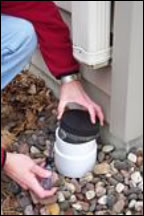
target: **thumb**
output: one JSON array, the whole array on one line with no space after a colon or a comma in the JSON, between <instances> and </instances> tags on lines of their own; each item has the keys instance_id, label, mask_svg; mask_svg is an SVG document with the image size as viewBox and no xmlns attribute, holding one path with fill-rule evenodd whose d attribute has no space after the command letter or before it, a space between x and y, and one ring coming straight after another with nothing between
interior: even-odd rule
<instances>
[{"instance_id":1,"label":"thumb","mask_svg":"<svg viewBox=\"0 0 144 216\"><path fill-rule=\"evenodd\" d=\"M58 117L57 117L59 121L61 119L66 107L66 103L62 102L61 102L58 107Z\"/></svg>"},{"instance_id":2,"label":"thumb","mask_svg":"<svg viewBox=\"0 0 144 216\"><path fill-rule=\"evenodd\" d=\"M41 178L48 178L52 176L52 173L50 171L46 170L39 166L35 165L33 168L32 172L36 175Z\"/></svg>"}]
</instances>

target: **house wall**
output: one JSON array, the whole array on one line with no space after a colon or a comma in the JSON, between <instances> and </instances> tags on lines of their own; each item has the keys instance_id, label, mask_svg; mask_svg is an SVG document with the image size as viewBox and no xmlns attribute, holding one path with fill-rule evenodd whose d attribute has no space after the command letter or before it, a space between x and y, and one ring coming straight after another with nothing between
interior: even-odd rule
<instances>
[{"instance_id":1,"label":"house wall","mask_svg":"<svg viewBox=\"0 0 144 216\"><path fill-rule=\"evenodd\" d=\"M102 132L107 142L111 142L120 148L132 145L141 145L143 140L142 136L143 134L143 63L143 41L142 28L143 24L142 20L143 12L143 6L141 2L133 1L116 1L115 7L114 24L114 38L113 61L111 66L97 70L93 70L86 66L81 65L81 71L83 78L83 84L85 89L92 98L103 107L105 114L107 125ZM53 89L57 96L59 95L59 84L50 74L43 61L39 52L33 57L33 65L31 70L44 78L49 86ZM62 16L71 29L71 14L62 10ZM63 0L64 7L67 8Z\"/></svg>"},{"instance_id":2,"label":"house wall","mask_svg":"<svg viewBox=\"0 0 144 216\"><path fill-rule=\"evenodd\" d=\"M133 140L137 137L140 137L143 133L143 3L140 1L124 1L126 2L118 1L115 6L114 46L113 53L113 65L112 80L112 84L111 99L112 97L111 106L111 119L110 123L111 127L111 132L116 136L123 139L126 142Z\"/></svg>"}]
</instances>

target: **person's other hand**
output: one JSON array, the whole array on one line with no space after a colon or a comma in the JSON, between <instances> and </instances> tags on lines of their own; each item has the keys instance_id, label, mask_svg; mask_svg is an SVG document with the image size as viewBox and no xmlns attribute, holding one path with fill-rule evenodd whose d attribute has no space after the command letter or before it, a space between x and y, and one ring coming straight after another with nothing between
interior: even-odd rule
<instances>
[{"instance_id":1,"label":"person's other hand","mask_svg":"<svg viewBox=\"0 0 144 216\"><path fill-rule=\"evenodd\" d=\"M95 124L96 122L96 118L98 117L102 127L104 124L104 115L102 110L101 107L94 102L92 101L83 88L81 83L78 81L72 81L72 82L64 84L61 87L60 101L58 109L58 119L60 120L65 110L66 106L70 103L75 103L80 105L84 107L89 113L91 118L91 122Z\"/></svg>"},{"instance_id":2,"label":"person's other hand","mask_svg":"<svg viewBox=\"0 0 144 216\"><path fill-rule=\"evenodd\" d=\"M57 190L58 189L54 188L50 191L47 191L43 189L38 180L38 178L46 178L51 177L51 172L48 171L35 164L35 162L27 156L21 154L17 154L7 153L7 157L4 169L5 173L12 179L19 184L22 188L26 190L30 190L34 192L38 197L43 199L47 197L49 197L55 194Z\"/></svg>"}]
</instances>

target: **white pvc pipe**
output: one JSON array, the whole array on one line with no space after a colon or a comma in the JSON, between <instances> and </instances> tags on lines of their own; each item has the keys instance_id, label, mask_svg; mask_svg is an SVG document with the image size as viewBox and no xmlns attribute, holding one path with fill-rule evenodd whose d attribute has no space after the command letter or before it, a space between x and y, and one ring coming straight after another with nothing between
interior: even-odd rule
<instances>
[{"instance_id":1,"label":"white pvc pipe","mask_svg":"<svg viewBox=\"0 0 144 216\"><path fill-rule=\"evenodd\" d=\"M59 137L58 132L59 129L58 128L56 132L56 136L55 149L54 147L55 153L55 162L57 169L59 172L61 174L68 177L73 178L80 178L84 176L87 172L92 171L93 167L95 166L97 155L97 144L95 139L89 142L87 142L83 144L71 144L64 141Z\"/></svg>"}]
</instances>

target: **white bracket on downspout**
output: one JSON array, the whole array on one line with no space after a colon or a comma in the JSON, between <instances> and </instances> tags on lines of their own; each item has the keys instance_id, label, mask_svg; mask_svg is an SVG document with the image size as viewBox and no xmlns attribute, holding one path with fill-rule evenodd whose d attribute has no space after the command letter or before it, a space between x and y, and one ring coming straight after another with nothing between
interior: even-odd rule
<instances>
[{"instance_id":1,"label":"white bracket on downspout","mask_svg":"<svg viewBox=\"0 0 144 216\"><path fill-rule=\"evenodd\" d=\"M94 68L98 68L103 67L109 64L109 61L111 57L110 37L111 5L111 1L72 1L72 20L73 34L74 54L75 58L79 61Z\"/></svg>"}]
</instances>

